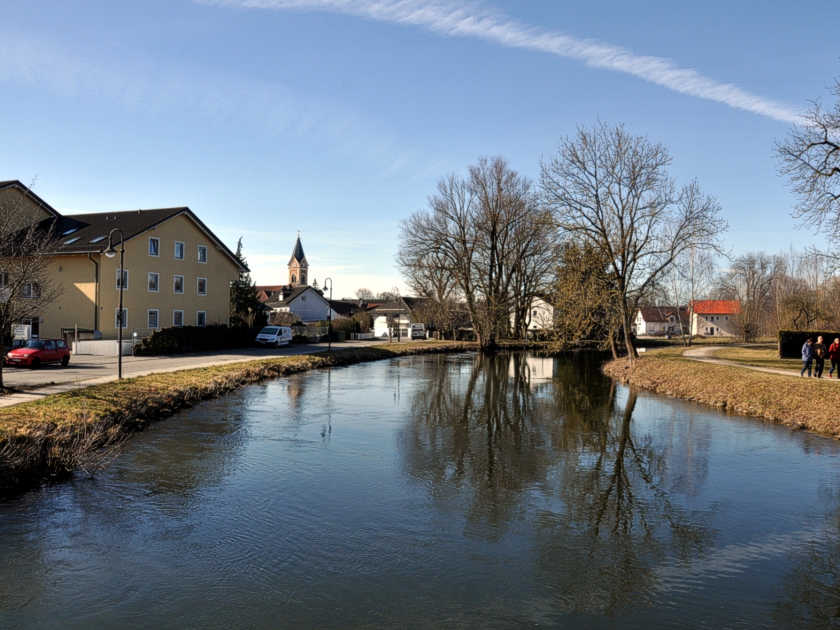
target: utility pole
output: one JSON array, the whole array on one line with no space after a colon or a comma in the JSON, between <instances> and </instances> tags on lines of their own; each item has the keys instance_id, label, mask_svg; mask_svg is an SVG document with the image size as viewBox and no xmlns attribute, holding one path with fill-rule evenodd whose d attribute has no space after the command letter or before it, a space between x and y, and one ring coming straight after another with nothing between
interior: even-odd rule
<instances>
[{"instance_id":1,"label":"utility pole","mask_svg":"<svg viewBox=\"0 0 840 630\"><path fill-rule=\"evenodd\" d=\"M120 236L120 255L119 278L119 299L117 319L118 329L118 345L117 349L118 361L118 380L122 380L122 348L123 330L124 324L123 293L125 281L124 258L124 233L118 228L114 228L109 234L108 248L105 252L105 256L109 258L114 258L117 252L114 248L113 241L114 232L119 232Z\"/></svg>"}]
</instances>

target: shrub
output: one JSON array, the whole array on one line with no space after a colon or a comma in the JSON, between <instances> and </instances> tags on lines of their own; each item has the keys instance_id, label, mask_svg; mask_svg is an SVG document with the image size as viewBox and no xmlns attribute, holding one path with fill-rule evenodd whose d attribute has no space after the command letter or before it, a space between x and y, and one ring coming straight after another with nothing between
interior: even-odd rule
<instances>
[{"instance_id":1,"label":"shrub","mask_svg":"<svg viewBox=\"0 0 840 630\"><path fill-rule=\"evenodd\" d=\"M137 344L134 349L135 355L150 355L223 350L247 347L253 344L257 331L242 327L230 327L223 325L210 325L205 327L189 326L164 328L157 330Z\"/></svg>"},{"instance_id":2,"label":"shrub","mask_svg":"<svg viewBox=\"0 0 840 630\"><path fill-rule=\"evenodd\" d=\"M803 331L781 330L778 333L778 338L779 354L780 358L792 358L801 359L801 348L809 337L816 343L817 336L823 336L826 346L830 345L835 338L840 337L840 332L836 331Z\"/></svg>"}]
</instances>

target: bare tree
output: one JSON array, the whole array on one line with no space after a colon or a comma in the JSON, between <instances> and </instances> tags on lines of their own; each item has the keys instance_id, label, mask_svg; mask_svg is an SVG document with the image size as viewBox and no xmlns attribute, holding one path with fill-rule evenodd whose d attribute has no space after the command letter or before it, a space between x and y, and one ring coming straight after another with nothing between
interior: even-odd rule
<instances>
[{"instance_id":1,"label":"bare tree","mask_svg":"<svg viewBox=\"0 0 840 630\"><path fill-rule=\"evenodd\" d=\"M454 339L456 330L461 321L460 295L454 276L448 268L445 260L439 251L426 251L402 249L397 253L397 263L410 290L418 297L427 298L419 304L414 313L415 319L426 324L428 329L439 329L446 339L447 333Z\"/></svg>"},{"instance_id":2,"label":"bare tree","mask_svg":"<svg viewBox=\"0 0 840 630\"><path fill-rule=\"evenodd\" d=\"M364 288L358 288L355 294L358 299L366 301L370 300L374 298L374 293L370 289L362 287Z\"/></svg>"},{"instance_id":3,"label":"bare tree","mask_svg":"<svg viewBox=\"0 0 840 630\"><path fill-rule=\"evenodd\" d=\"M612 127L600 122L594 129L579 128L575 137L562 140L556 156L542 164L540 183L544 201L553 211L557 226L564 238L590 244L604 251L610 263L611 272L617 284L618 299L626 348L631 361L637 357L632 331L632 318L644 295L681 253L692 247L700 250L720 251L720 236L728 225L719 217L720 207L715 198L703 194L695 181L678 190L665 168L672 162L667 148L661 144L652 145L645 137L629 135L622 125Z\"/></svg>"},{"instance_id":4,"label":"bare tree","mask_svg":"<svg viewBox=\"0 0 840 630\"><path fill-rule=\"evenodd\" d=\"M0 342L4 341L11 332L11 326L39 318L45 308L60 297L62 289L49 270L50 256L55 251L56 241L52 218L32 224L32 213L25 196L0 197ZM0 388L3 388L3 360L0 356Z\"/></svg>"},{"instance_id":5,"label":"bare tree","mask_svg":"<svg viewBox=\"0 0 840 630\"><path fill-rule=\"evenodd\" d=\"M665 272L665 284L668 295L668 300L674 303L679 312L681 305L686 304L686 322L678 314L679 330L685 346L691 345L692 341L691 327L694 316L694 305L697 299L702 299L711 290L716 279L717 267L712 253L695 247L690 247L682 252Z\"/></svg>"},{"instance_id":6,"label":"bare tree","mask_svg":"<svg viewBox=\"0 0 840 630\"><path fill-rule=\"evenodd\" d=\"M753 341L762 333L766 331L762 324L771 305L771 297L774 282L778 279L784 267L780 257L761 252L744 254L733 260L729 270L720 277L720 290L724 297L739 301L741 310L734 318L735 328L744 341Z\"/></svg>"},{"instance_id":7,"label":"bare tree","mask_svg":"<svg viewBox=\"0 0 840 630\"><path fill-rule=\"evenodd\" d=\"M378 300L389 301L394 301L398 299L400 295L400 291L397 287L393 287L387 291L382 291L377 294L376 297Z\"/></svg>"},{"instance_id":8,"label":"bare tree","mask_svg":"<svg viewBox=\"0 0 840 630\"><path fill-rule=\"evenodd\" d=\"M546 214L540 210L529 180L511 169L502 157L483 158L469 168L469 178L452 175L439 182L437 194L429 198L429 209L419 211L401 223L398 262L402 264L439 258L441 267L454 279L480 346L491 349L510 328L510 315L517 289L517 274L523 273L523 268L540 269L541 265L531 265L530 257L536 255L533 244L538 231L547 229ZM524 297L525 290L518 290Z\"/></svg>"},{"instance_id":9,"label":"bare tree","mask_svg":"<svg viewBox=\"0 0 840 630\"><path fill-rule=\"evenodd\" d=\"M776 150L780 160L780 172L787 176L798 201L793 215L808 227L825 228L828 233L833 235L840 231L840 97L831 110L824 110L817 100L804 116L803 123L793 127L785 141L777 143ZM840 78L830 90L833 95L840 96ZM840 256L836 252L828 254L840 264Z\"/></svg>"}]
</instances>

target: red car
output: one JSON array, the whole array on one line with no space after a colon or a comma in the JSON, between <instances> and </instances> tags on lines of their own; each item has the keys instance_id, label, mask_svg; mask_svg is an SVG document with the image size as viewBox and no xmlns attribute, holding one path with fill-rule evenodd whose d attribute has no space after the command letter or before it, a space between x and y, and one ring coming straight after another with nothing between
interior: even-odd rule
<instances>
[{"instance_id":1,"label":"red car","mask_svg":"<svg viewBox=\"0 0 840 630\"><path fill-rule=\"evenodd\" d=\"M68 365L70 358L70 352L65 341L61 339L34 339L26 342L24 346L10 351L5 358L5 364L11 366L26 366L36 369L44 364L53 363L59 363L63 366Z\"/></svg>"}]
</instances>

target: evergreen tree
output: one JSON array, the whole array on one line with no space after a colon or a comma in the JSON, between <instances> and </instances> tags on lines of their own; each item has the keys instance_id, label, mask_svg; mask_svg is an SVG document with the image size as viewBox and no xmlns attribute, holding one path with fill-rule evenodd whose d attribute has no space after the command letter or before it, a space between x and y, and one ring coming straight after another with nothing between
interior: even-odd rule
<instances>
[{"instance_id":1,"label":"evergreen tree","mask_svg":"<svg viewBox=\"0 0 840 630\"><path fill-rule=\"evenodd\" d=\"M239 273L239 279L232 284L230 303L231 325L263 326L266 320L263 310L263 304L259 299L255 283L252 282L245 258L242 252L242 237L237 242L236 256L245 269Z\"/></svg>"}]
</instances>

